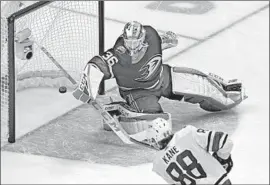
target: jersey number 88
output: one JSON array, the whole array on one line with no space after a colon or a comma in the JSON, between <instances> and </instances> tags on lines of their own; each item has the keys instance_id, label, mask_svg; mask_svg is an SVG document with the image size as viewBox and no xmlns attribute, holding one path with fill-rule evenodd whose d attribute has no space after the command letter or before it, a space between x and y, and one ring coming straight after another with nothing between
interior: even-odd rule
<instances>
[{"instance_id":1,"label":"jersey number 88","mask_svg":"<svg viewBox=\"0 0 270 185\"><path fill-rule=\"evenodd\" d=\"M196 183L195 179L199 179L207 177L207 176L201 165L197 162L197 160L193 155L190 150L186 150L184 151L178 155L176 159L177 163L174 162L170 163L166 170L166 171L171 178L176 182L180 182L182 185L186 185L188 180L189 184L191 184L195 185ZM188 158L190 162L192 163L188 164L183 160L186 158ZM200 174L196 175L191 171L195 170L194 171L196 170ZM181 168L187 172L185 173L182 172ZM176 171L177 175L176 177L175 173ZM180 168L179 166L180 164Z\"/></svg>"}]
</instances>

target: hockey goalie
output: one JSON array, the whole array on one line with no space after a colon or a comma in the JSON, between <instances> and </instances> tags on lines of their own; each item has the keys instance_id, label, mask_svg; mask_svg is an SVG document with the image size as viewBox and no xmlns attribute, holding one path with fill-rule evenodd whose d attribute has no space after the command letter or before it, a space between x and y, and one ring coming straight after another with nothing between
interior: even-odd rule
<instances>
[{"instance_id":1,"label":"hockey goalie","mask_svg":"<svg viewBox=\"0 0 270 185\"><path fill-rule=\"evenodd\" d=\"M242 83L237 80L231 80L227 81L214 74L207 74L195 69L179 67L172 67L162 63L162 54L163 50L177 46L178 42L176 34L170 31L160 36L153 27L133 21L126 24L121 35L116 41L113 47L102 54L103 55L93 57L85 66L81 82L81 84L89 83L89 89L80 88L80 84L72 95L77 99L85 103L97 97L100 82L104 79L108 79L115 78L118 86L121 97L126 101L124 103L111 105L110 110L120 110L121 115L118 115L119 121L128 134L133 134L145 130L157 116L171 122L169 113L164 112L159 102L160 98L163 97L174 100L184 101L194 104L199 104L200 108L211 112L227 110L236 106L242 102L246 97L242 87Z\"/></svg>"}]
</instances>

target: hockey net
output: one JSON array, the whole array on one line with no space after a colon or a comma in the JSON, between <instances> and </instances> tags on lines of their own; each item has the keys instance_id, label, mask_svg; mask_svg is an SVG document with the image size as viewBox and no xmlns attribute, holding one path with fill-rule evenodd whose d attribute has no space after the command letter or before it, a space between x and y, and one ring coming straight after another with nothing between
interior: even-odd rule
<instances>
[{"instance_id":1,"label":"hockey net","mask_svg":"<svg viewBox=\"0 0 270 185\"><path fill-rule=\"evenodd\" d=\"M15 116L14 110L11 104L15 102L16 93L27 88L40 87L56 87L65 86L69 88L74 88L75 86L55 64L49 56L53 57L76 82L78 82L83 67L90 58L99 53L99 20L99 2L95 1L53 1L41 6L34 6L39 2L27 4L15 2L1 1L1 141L7 141L14 142L14 138L15 133L11 130L15 124L11 117ZM18 41L19 34L27 30L29 34L21 34L26 37L27 44L32 43L31 50L33 55L27 55L30 47L23 47L24 41L20 44L14 43L14 51L15 61L9 61L9 50L8 37L9 31L8 17L13 13L33 6L33 10L29 11L14 21L15 37L15 42ZM13 75L15 78L15 90L10 87L10 80ZM10 62L14 63L14 69L11 69ZM49 55L44 52L41 48L45 48ZM21 54L25 52L25 56Z\"/></svg>"}]
</instances>

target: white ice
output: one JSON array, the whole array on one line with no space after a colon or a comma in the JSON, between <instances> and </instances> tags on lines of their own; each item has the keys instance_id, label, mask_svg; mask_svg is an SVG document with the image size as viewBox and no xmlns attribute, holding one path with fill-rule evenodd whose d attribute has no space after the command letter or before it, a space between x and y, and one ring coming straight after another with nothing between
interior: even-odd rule
<instances>
[{"instance_id":1,"label":"white ice","mask_svg":"<svg viewBox=\"0 0 270 185\"><path fill-rule=\"evenodd\" d=\"M238 107L237 111L241 114L237 129L232 136L235 145L232 154L234 162L234 167L230 175L231 179L234 184L269 184L269 7L267 9L243 21L213 38L207 41L168 62L172 65L192 67L205 71L211 71L226 78L237 78L242 79L245 85L249 98ZM129 183L136 184L141 183L148 184L161 184L165 182L151 171L152 164L148 164L132 167L123 167L107 165L94 164L78 161L73 161L48 157L14 153L1 151L1 179L3 184L12 183L35 183L33 184L41 183L45 184L50 183L70 183L74 184L79 183L119 183L124 184ZM218 8L225 2L215 2L217 5L214 16L225 18L225 14L230 17L226 23L213 22L210 15L209 21L194 30L187 30L189 19L196 23L194 16L188 16L178 15L172 20L164 20L166 16L173 17L161 12L155 12L155 19L153 21L160 29L164 28L164 30L170 29L170 25L179 33L185 34L192 33L192 36L203 37L207 35L201 35L200 29L212 32L219 29L215 26L211 28L211 25L216 24L222 27L235 19L230 16L235 15L239 18L251 12L266 3L261 2L256 4L253 0L254 4L251 2L231 3L231 6L227 5L225 9L223 5L220 12ZM123 25L110 21L106 21L106 48L121 30ZM115 9L112 1L106 7L108 10L108 15L118 20L125 16L117 13L122 11L121 6L125 6L127 2L117 2L119 10ZM51 116L57 109L46 109L39 107L37 102L37 109L46 111ZM24 123L25 131L33 129L31 124ZM55 107L60 106L66 107L68 105L60 103L55 103ZM165 25L160 21L159 24L156 20L162 20L169 22ZM185 45L191 45L194 41L185 41ZM149 11L147 21L151 23L150 15ZM35 115L31 114L28 118L35 119ZM181 17L184 22L178 21L177 17ZM147 11L141 5L142 13ZM49 101L50 98L45 96L44 101ZM137 14L142 21L145 17ZM75 106L74 102L70 102L69 106ZM58 97L59 99L66 100L66 97ZM129 16L128 18L135 19L135 16ZM239 8L241 3L245 8ZM39 117L43 122L48 121ZM184 32L180 32L183 28Z\"/></svg>"}]
</instances>

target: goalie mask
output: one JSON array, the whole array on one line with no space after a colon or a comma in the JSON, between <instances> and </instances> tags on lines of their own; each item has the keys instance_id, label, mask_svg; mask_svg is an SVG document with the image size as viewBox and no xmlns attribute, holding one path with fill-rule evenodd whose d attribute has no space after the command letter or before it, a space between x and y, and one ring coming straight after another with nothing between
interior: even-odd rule
<instances>
[{"instance_id":1,"label":"goalie mask","mask_svg":"<svg viewBox=\"0 0 270 185\"><path fill-rule=\"evenodd\" d=\"M158 118L154 120L153 120L152 124L148 130L147 136L149 144L150 144L157 149L160 149L158 150L165 148L165 145L167 145L167 143L164 143L164 141L172 137L169 137L173 135L171 127L169 122L162 118Z\"/></svg>"},{"instance_id":2,"label":"goalie mask","mask_svg":"<svg viewBox=\"0 0 270 185\"><path fill-rule=\"evenodd\" d=\"M129 22L125 25L122 36L123 36L124 42L125 47L129 50L131 56L139 52L146 44L144 43L146 34L146 32L142 25L138 22L134 21L130 22Z\"/></svg>"}]
</instances>

